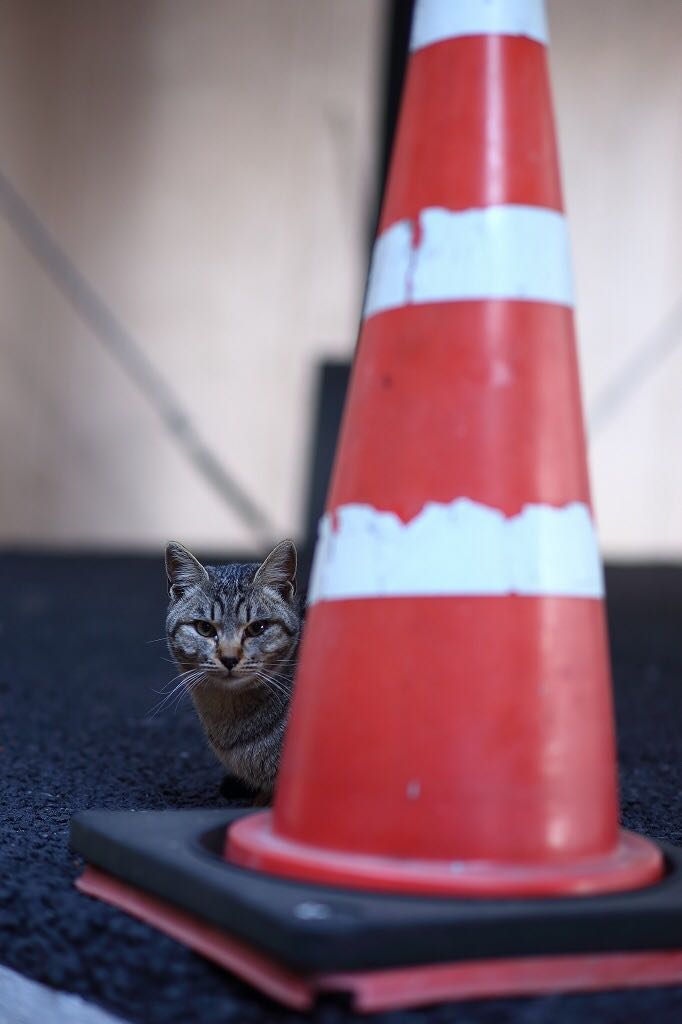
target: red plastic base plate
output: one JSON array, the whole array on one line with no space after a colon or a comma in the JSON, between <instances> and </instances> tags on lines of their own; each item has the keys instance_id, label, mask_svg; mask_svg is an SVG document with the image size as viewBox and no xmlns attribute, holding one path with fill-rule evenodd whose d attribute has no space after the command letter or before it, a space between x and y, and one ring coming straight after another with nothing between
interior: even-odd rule
<instances>
[{"instance_id":1,"label":"red plastic base plate","mask_svg":"<svg viewBox=\"0 0 682 1024\"><path fill-rule=\"evenodd\" d=\"M360 1012L375 1012L453 1000L644 987L682 984L682 950L508 958L341 973L299 974L190 914L177 909L98 869L88 866L75 884L81 891L113 905L155 927L233 973L278 1002L295 1009L310 1009L320 993L345 993L351 996L354 1009Z\"/></svg>"}]
</instances>

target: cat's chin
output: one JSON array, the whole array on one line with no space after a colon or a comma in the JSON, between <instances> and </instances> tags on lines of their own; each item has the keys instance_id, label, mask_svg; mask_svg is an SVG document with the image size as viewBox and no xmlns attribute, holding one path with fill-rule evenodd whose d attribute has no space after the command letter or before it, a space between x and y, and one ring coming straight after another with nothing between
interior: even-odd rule
<instances>
[{"instance_id":1,"label":"cat's chin","mask_svg":"<svg viewBox=\"0 0 682 1024\"><path fill-rule=\"evenodd\" d=\"M226 673L217 677L216 681L220 686L220 688L233 693L244 691L256 687L260 685L257 676L253 675L238 675Z\"/></svg>"}]
</instances>

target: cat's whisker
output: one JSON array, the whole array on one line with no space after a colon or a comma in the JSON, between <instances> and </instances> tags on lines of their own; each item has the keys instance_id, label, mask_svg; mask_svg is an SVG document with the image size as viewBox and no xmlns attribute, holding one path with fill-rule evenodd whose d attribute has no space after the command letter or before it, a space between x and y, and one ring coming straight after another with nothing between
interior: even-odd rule
<instances>
[{"instance_id":1,"label":"cat's whisker","mask_svg":"<svg viewBox=\"0 0 682 1024\"><path fill-rule=\"evenodd\" d=\"M274 686L278 690L283 693L289 694L289 692L283 682L283 681L268 675L261 674L259 678L266 680Z\"/></svg>"},{"instance_id":2,"label":"cat's whisker","mask_svg":"<svg viewBox=\"0 0 682 1024\"><path fill-rule=\"evenodd\" d=\"M289 701L291 696L290 692L282 688L274 681L269 679L261 678L261 682L273 693L277 693L286 704Z\"/></svg>"},{"instance_id":3,"label":"cat's whisker","mask_svg":"<svg viewBox=\"0 0 682 1024\"><path fill-rule=\"evenodd\" d=\"M173 706L173 711L176 712L184 696L190 694L200 686L204 679L204 673L198 673L197 678L192 678L187 681L186 685L179 694Z\"/></svg>"},{"instance_id":4,"label":"cat's whisker","mask_svg":"<svg viewBox=\"0 0 682 1024\"><path fill-rule=\"evenodd\" d=\"M278 679L278 677L280 674L273 672L265 667L256 665L254 667L257 672L268 678ZM282 678L286 678L283 675Z\"/></svg>"},{"instance_id":5,"label":"cat's whisker","mask_svg":"<svg viewBox=\"0 0 682 1024\"><path fill-rule=\"evenodd\" d=\"M263 677L258 676L259 680L269 691L272 697L284 708L288 702L288 693L285 697L281 692L274 688L271 682Z\"/></svg>"},{"instance_id":6,"label":"cat's whisker","mask_svg":"<svg viewBox=\"0 0 682 1024\"><path fill-rule=\"evenodd\" d=\"M169 705L175 695L179 694L176 706L185 694L190 692L199 680L195 677L203 677L203 670L192 670L192 671L181 673L180 680L169 693L167 693L157 705L148 712L147 718L156 717L165 707Z\"/></svg>"},{"instance_id":7,"label":"cat's whisker","mask_svg":"<svg viewBox=\"0 0 682 1024\"><path fill-rule=\"evenodd\" d=\"M180 677L175 677L159 689L152 688L153 692L154 692L160 695L167 695L170 691L170 690L175 688L175 684L182 685L177 682Z\"/></svg>"},{"instance_id":8,"label":"cat's whisker","mask_svg":"<svg viewBox=\"0 0 682 1024\"><path fill-rule=\"evenodd\" d=\"M290 698L290 691L279 681L267 675L260 669L256 674L260 681L267 685L271 690L271 692L275 692L281 695L287 700Z\"/></svg>"},{"instance_id":9,"label":"cat's whisker","mask_svg":"<svg viewBox=\"0 0 682 1024\"><path fill-rule=\"evenodd\" d=\"M191 669L189 670L184 670L176 675L162 686L161 690L156 690L153 692L163 693L167 691L175 682L183 677L188 676L199 669Z\"/></svg>"},{"instance_id":10,"label":"cat's whisker","mask_svg":"<svg viewBox=\"0 0 682 1024\"><path fill-rule=\"evenodd\" d=\"M280 674L272 671L269 667L262 664L263 663L254 662L248 666L248 667L261 674L268 677L275 677Z\"/></svg>"},{"instance_id":11,"label":"cat's whisker","mask_svg":"<svg viewBox=\"0 0 682 1024\"><path fill-rule=\"evenodd\" d=\"M177 690L170 694L167 700L165 700L159 708L155 709L153 717L156 717L168 708L172 707L174 711L177 710L181 698L192 691L194 683L186 682ZM176 694L177 691L177 695L174 703L173 704L172 699Z\"/></svg>"},{"instance_id":12,"label":"cat's whisker","mask_svg":"<svg viewBox=\"0 0 682 1024\"><path fill-rule=\"evenodd\" d=\"M258 661L248 661L244 663L244 667L269 675L275 675L280 674L273 670L270 666Z\"/></svg>"},{"instance_id":13,"label":"cat's whisker","mask_svg":"<svg viewBox=\"0 0 682 1024\"><path fill-rule=\"evenodd\" d=\"M161 712L169 703L172 698L175 694L177 690L173 690L170 694L167 695L151 709L146 716L148 719L152 719L158 716ZM185 684L183 680L183 684L179 684L179 688L183 689Z\"/></svg>"},{"instance_id":14,"label":"cat's whisker","mask_svg":"<svg viewBox=\"0 0 682 1024\"><path fill-rule=\"evenodd\" d=\"M265 672L272 677L282 682L292 684L292 674L288 672L279 672L268 667L269 668L261 668L260 670Z\"/></svg>"}]
</instances>

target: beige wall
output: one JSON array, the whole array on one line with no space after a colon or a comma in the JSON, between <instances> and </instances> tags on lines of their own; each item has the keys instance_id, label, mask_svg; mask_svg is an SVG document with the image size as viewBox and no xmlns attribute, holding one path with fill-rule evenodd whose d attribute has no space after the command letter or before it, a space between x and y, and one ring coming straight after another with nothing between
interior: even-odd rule
<instances>
[{"instance_id":1,"label":"beige wall","mask_svg":"<svg viewBox=\"0 0 682 1024\"><path fill-rule=\"evenodd\" d=\"M310 401L317 359L351 353L363 283L366 231L372 200L383 3L371 0L0 0L0 167L177 393L209 446L271 517L277 532L300 533L309 446ZM0 215L0 543L157 548L169 535L206 548L249 544L250 534L173 445L155 413ZM578 315L586 406L597 416L599 398L680 301L682 121L682 2L672 0L549 0L553 71L578 287ZM682 557L682 475L677 447L682 435L682 343L649 376L608 416L593 419L591 457L600 530L607 555Z\"/></svg>"},{"instance_id":2,"label":"beige wall","mask_svg":"<svg viewBox=\"0 0 682 1024\"><path fill-rule=\"evenodd\" d=\"M0 167L179 395L207 444L269 515L278 533L300 530L315 363L323 356L347 356L352 349L362 293L369 218L373 201L375 114L382 5L333 0L7 0L0 4ZM247 544L251 535L171 442L156 415L0 216L0 542L156 546L171 535L205 547Z\"/></svg>"},{"instance_id":3,"label":"beige wall","mask_svg":"<svg viewBox=\"0 0 682 1024\"><path fill-rule=\"evenodd\" d=\"M615 556L682 557L682 157L682 3L678 0L549 0L554 88L577 281L578 317L584 396L591 436L590 452L593 486L601 538L606 552ZM622 401L608 406L601 400L622 377L636 386L625 388ZM666 348L669 355L656 360L655 353Z\"/></svg>"}]
</instances>

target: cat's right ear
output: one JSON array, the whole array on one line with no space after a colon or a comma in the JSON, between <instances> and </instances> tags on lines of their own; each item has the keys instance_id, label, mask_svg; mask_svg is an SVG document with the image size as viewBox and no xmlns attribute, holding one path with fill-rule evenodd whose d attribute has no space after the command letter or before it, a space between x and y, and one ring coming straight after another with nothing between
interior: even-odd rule
<instances>
[{"instance_id":1,"label":"cat's right ear","mask_svg":"<svg viewBox=\"0 0 682 1024\"><path fill-rule=\"evenodd\" d=\"M165 554L166 571L168 582L168 592L171 598L178 598L188 589L208 581L208 575L205 568L201 564L184 546L176 542L169 542L166 547Z\"/></svg>"},{"instance_id":2,"label":"cat's right ear","mask_svg":"<svg viewBox=\"0 0 682 1024\"><path fill-rule=\"evenodd\" d=\"M261 586L268 587L278 590L284 598L291 601L296 591L297 551L293 541L287 539L279 543L264 560L258 569L254 578L254 583Z\"/></svg>"}]
</instances>

